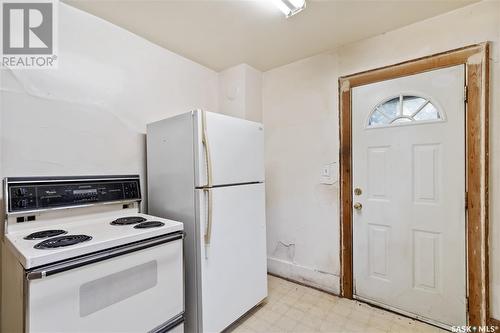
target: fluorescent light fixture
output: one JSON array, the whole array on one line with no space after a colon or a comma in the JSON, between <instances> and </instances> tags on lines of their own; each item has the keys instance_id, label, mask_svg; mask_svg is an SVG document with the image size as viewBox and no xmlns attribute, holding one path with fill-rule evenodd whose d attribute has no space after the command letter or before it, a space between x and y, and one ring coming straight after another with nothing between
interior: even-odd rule
<instances>
[{"instance_id":1,"label":"fluorescent light fixture","mask_svg":"<svg viewBox=\"0 0 500 333\"><path fill-rule=\"evenodd\" d=\"M273 3L284 13L287 18L296 14L305 9L306 5L306 4L305 0L272 0Z\"/></svg>"}]
</instances>

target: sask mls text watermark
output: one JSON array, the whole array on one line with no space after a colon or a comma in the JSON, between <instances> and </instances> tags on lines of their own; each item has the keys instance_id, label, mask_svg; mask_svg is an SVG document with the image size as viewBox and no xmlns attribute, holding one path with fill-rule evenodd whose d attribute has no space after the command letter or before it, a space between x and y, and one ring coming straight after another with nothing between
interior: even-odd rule
<instances>
[{"instance_id":1,"label":"sask mls text watermark","mask_svg":"<svg viewBox=\"0 0 500 333\"><path fill-rule=\"evenodd\" d=\"M500 329L498 326L492 325L490 326L452 326L451 331L451 332L456 333L493 333L500 332L499 329Z\"/></svg>"},{"instance_id":2,"label":"sask mls text watermark","mask_svg":"<svg viewBox=\"0 0 500 333\"><path fill-rule=\"evenodd\" d=\"M32 0L28 2L16 0L1 0L2 34L2 57L1 66L11 68L35 69L46 68L53 68L57 67L57 36L56 32L57 28L56 22L57 16L57 0Z\"/></svg>"}]
</instances>

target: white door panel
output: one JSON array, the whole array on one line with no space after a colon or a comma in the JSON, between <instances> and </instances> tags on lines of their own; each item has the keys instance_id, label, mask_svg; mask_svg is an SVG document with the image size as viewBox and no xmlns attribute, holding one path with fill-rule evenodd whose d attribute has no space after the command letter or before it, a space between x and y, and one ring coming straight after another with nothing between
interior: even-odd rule
<instances>
[{"instance_id":1,"label":"white door panel","mask_svg":"<svg viewBox=\"0 0 500 333\"><path fill-rule=\"evenodd\" d=\"M355 293L356 297L408 313L442 325L464 325L466 320L465 209L465 144L464 69L462 65L411 76L376 83L354 88L352 94L353 187L362 189L361 195L353 194L353 202L362 203L362 209L353 209L353 240ZM417 99L408 99L403 108L393 107L389 102L379 107L382 113L371 117L372 110L378 107L380 102L401 95L421 96L436 108L428 106ZM411 101L426 107L422 114L412 115ZM399 119L394 124L388 122L395 117Z\"/></svg>"},{"instance_id":2,"label":"white door panel","mask_svg":"<svg viewBox=\"0 0 500 333\"><path fill-rule=\"evenodd\" d=\"M264 133L262 124L246 120L215 113L205 112L206 126L206 130L211 161L212 173L212 185L218 185L238 184L264 181ZM197 110L198 138L197 152L198 162L197 186L203 186L207 185L206 158L202 142L202 112Z\"/></svg>"},{"instance_id":3,"label":"white door panel","mask_svg":"<svg viewBox=\"0 0 500 333\"><path fill-rule=\"evenodd\" d=\"M200 210L200 234L201 262L203 332L212 333L221 331L265 298L267 294L266 233L265 220L265 207L264 184L245 185L222 187L211 189L212 197L212 219L211 238L209 246L205 246L204 236L207 225L207 191L197 190Z\"/></svg>"}]
</instances>

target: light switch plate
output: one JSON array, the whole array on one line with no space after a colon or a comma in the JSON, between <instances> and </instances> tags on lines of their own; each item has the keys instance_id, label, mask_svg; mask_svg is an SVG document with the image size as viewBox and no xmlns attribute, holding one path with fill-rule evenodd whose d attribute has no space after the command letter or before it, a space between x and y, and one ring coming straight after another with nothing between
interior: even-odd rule
<instances>
[{"instance_id":1,"label":"light switch plate","mask_svg":"<svg viewBox=\"0 0 500 333\"><path fill-rule=\"evenodd\" d=\"M330 178L331 174L331 168L329 164L323 167L322 174L321 176L325 178Z\"/></svg>"},{"instance_id":2,"label":"light switch plate","mask_svg":"<svg viewBox=\"0 0 500 333\"><path fill-rule=\"evenodd\" d=\"M334 162L333 163L327 164L324 165L321 171L320 182L321 184L332 185L338 182L338 163Z\"/></svg>"}]
</instances>

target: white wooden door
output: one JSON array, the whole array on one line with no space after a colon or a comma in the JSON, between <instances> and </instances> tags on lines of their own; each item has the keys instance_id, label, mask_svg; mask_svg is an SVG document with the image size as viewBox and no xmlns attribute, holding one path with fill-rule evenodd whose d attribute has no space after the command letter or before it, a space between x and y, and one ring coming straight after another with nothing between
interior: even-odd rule
<instances>
[{"instance_id":1,"label":"white wooden door","mask_svg":"<svg viewBox=\"0 0 500 333\"><path fill-rule=\"evenodd\" d=\"M354 289L355 297L412 316L443 326L462 325L466 323L465 182L465 129L464 66L457 66L357 87L352 90L353 200L353 245Z\"/></svg>"}]
</instances>

